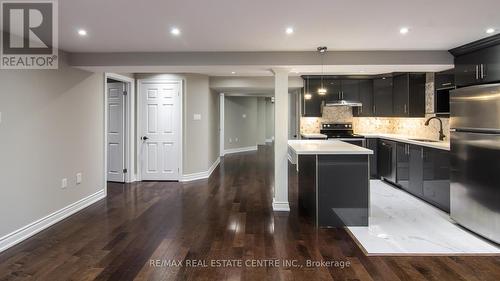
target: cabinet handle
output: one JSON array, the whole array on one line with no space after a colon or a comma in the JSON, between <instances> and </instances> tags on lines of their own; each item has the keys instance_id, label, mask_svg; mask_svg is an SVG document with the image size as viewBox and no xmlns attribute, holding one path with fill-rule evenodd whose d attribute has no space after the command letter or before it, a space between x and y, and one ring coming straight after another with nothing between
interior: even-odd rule
<instances>
[{"instance_id":1,"label":"cabinet handle","mask_svg":"<svg viewBox=\"0 0 500 281\"><path fill-rule=\"evenodd\" d=\"M480 79L479 78L479 65L476 65L476 80Z\"/></svg>"},{"instance_id":2,"label":"cabinet handle","mask_svg":"<svg viewBox=\"0 0 500 281\"><path fill-rule=\"evenodd\" d=\"M450 82L446 83L443 83L442 86L450 86L453 84Z\"/></svg>"},{"instance_id":3,"label":"cabinet handle","mask_svg":"<svg viewBox=\"0 0 500 281\"><path fill-rule=\"evenodd\" d=\"M405 103L404 108L404 113L407 113L407 106Z\"/></svg>"},{"instance_id":4,"label":"cabinet handle","mask_svg":"<svg viewBox=\"0 0 500 281\"><path fill-rule=\"evenodd\" d=\"M421 150L421 158L424 159L424 151L422 147Z\"/></svg>"},{"instance_id":5,"label":"cabinet handle","mask_svg":"<svg viewBox=\"0 0 500 281\"><path fill-rule=\"evenodd\" d=\"M484 73L484 64L481 64L480 68L481 70L481 78L482 80L485 76Z\"/></svg>"},{"instance_id":6,"label":"cabinet handle","mask_svg":"<svg viewBox=\"0 0 500 281\"><path fill-rule=\"evenodd\" d=\"M377 106L373 105L373 113L376 113L376 107Z\"/></svg>"}]
</instances>

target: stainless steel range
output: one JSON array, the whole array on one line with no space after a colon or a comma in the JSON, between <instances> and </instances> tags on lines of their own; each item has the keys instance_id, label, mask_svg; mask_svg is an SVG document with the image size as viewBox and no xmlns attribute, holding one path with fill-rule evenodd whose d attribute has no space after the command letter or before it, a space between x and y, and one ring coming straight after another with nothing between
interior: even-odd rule
<instances>
[{"instance_id":1,"label":"stainless steel range","mask_svg":"<svg viewBox=\"0 0 500 281\"><path fill-rule=\"evenodd\" d=\"M353 127L352 123L322 123L320 133L326 135L330 139L337 139L343 141L360 146L365 147L365 139L363 136L354 134Z\"/></svg>"}]
</instances>

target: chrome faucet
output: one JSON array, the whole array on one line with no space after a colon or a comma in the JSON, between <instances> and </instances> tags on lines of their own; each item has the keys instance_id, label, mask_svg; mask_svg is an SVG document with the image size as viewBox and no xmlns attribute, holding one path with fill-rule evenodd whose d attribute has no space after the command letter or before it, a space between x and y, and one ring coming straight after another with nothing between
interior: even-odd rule
<instances>
[{"instance_id":1,"label":"chrome faucet","mask_svg":"<svg viewBox=\"0 0 500 281\"><path fill-rule=\"evenodd\" d=\"M429 126L430 121L433 119L437 119L439 121L440 125L439 136L439 140L442 141L446 138L446 136L443 131L443 127L442 120L439 118L435 116L431 117L425 121L425 126Z\"/></svg>"}]
</instances>

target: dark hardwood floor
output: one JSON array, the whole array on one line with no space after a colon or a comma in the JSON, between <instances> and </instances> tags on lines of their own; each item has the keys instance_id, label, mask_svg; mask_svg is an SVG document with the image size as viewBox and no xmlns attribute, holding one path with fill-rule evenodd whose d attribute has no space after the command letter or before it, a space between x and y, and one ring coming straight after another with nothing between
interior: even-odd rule
<instances>
[{"instance_id":1,"label":"dark hardwood floor","mask_svg":"<svg viewBox=\"0 0 500 281\"><path fill-rule=\"evenodd\" d=\"M210 179L188 183L146 182L130 184L109 184L108 197L32 238L0 254L0 280L252 280L454 280L500 280L500 257L421 257L366 257L343 229L316 229L297 214L296 177L294 169L290 166L290 200L292 209L290 213L273 213L271 205L272 199L272 147L262 145L257 152L228 155ZM265 259L276 259L294 261L291 265L252 267L247 262L255 260L261 262ZM210 262L230 259L243 260L243 266L215 267ZM305 267L307 260L320 261L338 261L333 266ZM165 266L165 261L184 261L183 266ZM186 265L193 260L207 263L207 267Z\"/></svg>"}]
</instances>

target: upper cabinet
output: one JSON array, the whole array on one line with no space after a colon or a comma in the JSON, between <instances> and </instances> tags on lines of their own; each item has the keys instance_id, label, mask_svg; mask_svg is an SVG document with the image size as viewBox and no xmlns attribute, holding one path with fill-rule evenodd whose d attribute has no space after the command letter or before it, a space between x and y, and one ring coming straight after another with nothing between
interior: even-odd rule
<instances>
[{"instance_id":1,"label":"upper cabinet","mask_svg":"<svg viewBox=\"0 0 500 281\"><path fill-rule=\"evenodd\" d=\"M393 79L393 115L399 117L425 117L425 86L426 78L425 73L402 73L394 76Z\"/></svg>"},{"instance_id":2,"label":"upper cabinet","mask_svg":"<svg viewBox=\"0 0 500 281\"><path fill-rule=\"evenodd\" d=\"M328 102L341 100L358 101L359 99L359 81L355 79L324 79L323 84L327 90L326 101Z\"/></svg>"},{"instance_id":3,"label":"upper cabinet","mask_svg":"<svg viewBox=\"0 0 500 281\"><path fill-rule=\"evenodd\" d=\"M373 98L374 102L373 111L373 115L379 117L389 117L393 116L393 77L380 77L382 78L377 78L373 80Z\"/></svg>"},{"instance_id":4,"label":"upper cabinet","mask_svg":"<svg viewBox=\"0 0 500 281\"><path fill-rule=\"evenodd\" d=\"M500 35L496 35L450 50L450 51L455 57L455 83L457 87L461 87L479 84L490 83L500 81Z\"/></svg>"},{"instance_id":5,"label":"upper cabinet","mask_svg":"<svg viewBox=\"0 0 500 281\"><path fill-rule=\"evenodd\" d=\"M322 104L324 99L322 96L318 95L317 90L320 86L320 81L316 79L305 79L305 83L306 87L302 93L302 117L322 117ZM310 99L305 99L304 94L307 92L312 95Z\"/></svg>"},{"instance_id":6,"label":"upper cabinet","mask_svg":"<svg viewBox=\"0 0 500 281\"><path fill-rule=\"evenodd\" d=\"M322 83L320 77L316 76L304 76L306 89L312 96L310 100L303 99L303 110L302 115L306 117L321 117L324 103L334 102L341 100L361 102L362 106L358 107L353 107L353 116L358 117L424 117L425 113L425 87L426 77L425 73L398 73L394 74L380 75L375 77L361 76L325 76ZM323 96L318 95L317 90L322 87L327 89L327 93Z\"/></svg>"},{"instance_id":7,"label":"upper cabinet","mask_svg":"<svg viewBox=\"0 0 500 281\"><path fill-rule=\"evenodd\" d=\"M362 104L362 107L353 107L353 116L358 117L369 117L373 116L373 80L371 79L358 80L359 90L359 100Z\"/></svg>"}]
</instances>

